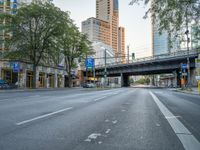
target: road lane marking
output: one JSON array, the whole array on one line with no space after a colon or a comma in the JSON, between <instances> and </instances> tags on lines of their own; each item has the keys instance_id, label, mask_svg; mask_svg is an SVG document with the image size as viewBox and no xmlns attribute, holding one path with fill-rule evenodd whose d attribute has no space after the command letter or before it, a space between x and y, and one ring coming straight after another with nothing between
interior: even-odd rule
<instances>
[{"instance_id":1,"label":"road lane marking","mask_svg":"<svg viewBox=\"0 0 200 150\"><path fill-rule=\"evenodd\" d=\"M3 99L1 100L0 101L1 102L8 101L10 99Z\"/></svg>"},{"instance_id":2,"label":"road lane marking","mask_svg":"<svg viewBox=\"0 0 200 150\"><path fill-rule=\"evenodd\" d=\"M87 139L83 140L86 142L90 142L97 139L97 138L101 136L101 134L99 133L93 133L89 135Z\"/></svg>"},{"instance_id":3,"label":"road lane marking","mask_svg":"<svg viewBox=\"0 0 200 150\"><path fill-rule=\"evenodd\" d=\"M100 141L99 140L98 144L102 144L104 142Z\"/></svg>"},{"instance_id":4,"label":"road lane marking","mask_svg":"<svg viewBox=\"0 0 200 150\"><path fill-rule=\"evenodd\" d=\"M103 96L103 97L95 99L94 101L98 101L103 99L107 97L108 96Z\"/></svg>"},{"instance_id":5,"label":"road lane marking","mask_svg":"<svg viewBox=\"0 0 200 150\"><path fill-rule=\"evenodd\" d=\"M199 150L200 144L199 142L185 126L178 120L176 116L175 116L169 111L167 107L165 107L163 103L158 99L156 95L155 95L151 92L149 92L155 102L159 108L163 115L164 115L168 122L171 126L173 130L183 145L183 146L185 149L186 150Z\"/></svg>"},{"instance_id":6,"label":"road lane marking","mask_svg":"<svg viewBox=\"0 0 200 150\"><path fill-rule=\"evenodd\" d=\"M105 133L108 134L111 130L112 129L107 129Z\"/></svg>"},{"instance_id":7,"label":"road lane marking","mask_svg":"<svg viewBox=\"0 0 200 150\"><path fill-rule=\"evenodd\" d=\"M109 122L108 118L107 120L106 118L105 122Z\"/></svg>"},{"instance_id":8,"label":"road lane marking","mask_svg":"<svg viewBox=\"0 0 200 150\"><path fill-rule=\"evenodd\" d=\"M119 121L115 120L111 122L113 123L114 124L115 124Z\"/></svg>"},{"instance_id":9,"label":"road lane marking","mask_svg":"<svg viewBox=\"0 0 200 150\"><path fill-rule=\"evenodd\" d=\"M168 119L172 119L177 118L181 118L181 116L169 116L171 117L168 116L164 118Z\"/></svg>"},{"instance_id":10,"label":"road lane marking","mask_svg":"<svg viewBox=\"0 0 200 150\"><path fill-rule=\"evenodd\" d=\"M15 124L19 126L21 125L35 121L41 119L54 115L59 113L73 109L73 107L69 107L69 108L62 109L54 112L39 116L31 119L27 120L17 123Z\"/></svg>"},{"instance_id":11,"label":"road lane marking","mask_svg":"<svg viewBox=\"0 0 200 150\"><path fill-rule=\"evenodd\" d=\"M40 97L40 95L31 95L33 96L28 96L28 98L33 98Z\"/></svg>"}]
</instances>

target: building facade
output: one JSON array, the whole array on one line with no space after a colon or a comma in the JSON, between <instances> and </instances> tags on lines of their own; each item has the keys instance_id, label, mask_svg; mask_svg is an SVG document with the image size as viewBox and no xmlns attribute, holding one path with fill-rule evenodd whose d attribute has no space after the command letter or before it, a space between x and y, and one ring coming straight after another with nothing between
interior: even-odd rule
<instances>
[{"instance_id":1,"label":"building facade","mask_svg":"<svg viewBox=\"0 0 200 150\"><path fill-rule=\"evenodd\" d=\"M94 18L91 18L87 19L88 20L82 22L82 32L86 34L88 37L90 41L95 41L100 42L100 41L108 45L112 44L111 43L111 39L109 38L110 36L110 25L109 23L102 20L101 20Z\"/></svg>"},{"instance_id":2,"label":"building facade","mask_svg":"<svg viewBox=\"0 0 200 150\"><path fill-rule=\"evenodd\" d=\"M170 44L170 39L168 31L163 31L162 34L159 33L158 28L156 25L152 25L152 54L153 56L165 54L170 53L172 53L182 50L181 46L180 37L175 37L171 39L171 43Z\"/></svg>"},{"instance_id":3,"label":"building facade","mask_svg":"<svg viewBox=\"0 0 200 150\"><path fill-rule=\"evenodd\" d=\"M118 0L96 0L96 18L90 18L82 22L82 32L88 35L90 41L95 42L102 42L109 46L111 46L116 60L114 61L118 61L118 57L121 56L125 56L125 29L122 27L119 28L119 7ZM124 58L119 58L122 59Z\"/></svg>"},{"instance_id":4,"label":"building facade","mask_svg":"<svg viewBox=\"0 0 200 150\"><path fill-rule=\"evenodd\" d=\"M119 15L118 0L96 0L96 18L107 22L110 24L110 37L109 35L110 41L111 41L110 46L112 46L115 56L117 56L118 50L118 35L119 19Z\"/></svg>"},{"instance_id":5,"label":"building facade","mask_svg":"<svg viewBox=\"0 0 200 150\"><path fill-rule=\"evenodd\" d=\"M125 45L125 28L123 27L119 27L118 36L118 55L119 61L121 61L123 63L127 62L126 61Z\"/></svg>"},{"instance_id":6,"label":"building facade","mask_svg":"<svg viewBox=\"0 0 200 150\"><path fill-rule=\"evenodd\" d=\"M164 54L169 53L169 41L168 37L169 39L168 32L166 31L162 32L162 33L160 36L157 25L156 24L152 24L152 55L154 56Z\"/></svg>"},{"instance_id":7,"label":"building facade","mask_svg":"<svg viewBox=\"0 0 200 150\"><path fill-rule=\"evenodd\" d=\"M197 26L192 26L191 29L191 48L193 49L200 48L200 36L199 32L200 30L200 26L196 25Z\"/></svg>"},{"instance_id":8,"label":"building facade","mask_svg":"<svg viewBox=\"0 0 200 150\"><path fill-rule=\"evenodd\" d=\"M115 63L115 59L113 51L111 46L108 45L101 42L93 42L93 44L92 44L95 54L94 58L95 57L96 58L95 61L95 66L104 66L105 64L105 51L106 53L106 63L109 64Z\"/></svg>"},{"instance_id":9,"label":"building facade","mask_svg":"<svg viewBox=\"0 0 200 150\"><path fill-rule=\"evenodd\" d=\"M5 81L9 84L14 84L18 85L19 88L32 88L33 86L33 65L27 62L24 62L20 60L6 60L1 57L0 58L0 79L4 80ZM37 79L36 87L39 88L57 88L66 87L67 74L64 68L57 68L49 66L38 66L36 70L36 81ZM7 13L11 14L12 13L16 13L16 9L19 8L21 3L25 3L28 4L32 2L34 0L1 0L0 3L0 13ZM0 48L1 56L5 51L9 50L7 47L5 42L6 38L10 38L11 34L10 33L6 33L2 28L0 31ZM1 20L1 24L6 24L6 20Z\"/></svg>"}]
</instances>

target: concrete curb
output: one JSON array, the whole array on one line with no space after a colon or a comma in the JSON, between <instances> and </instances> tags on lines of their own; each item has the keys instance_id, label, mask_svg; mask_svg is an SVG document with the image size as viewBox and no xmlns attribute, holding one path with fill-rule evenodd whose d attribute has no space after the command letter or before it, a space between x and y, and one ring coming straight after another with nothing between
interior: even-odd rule
<instances>
[{"instance_id":1,"label":"concrete curb","mask_svg":"<svg viewBox=\"0 0 200 150\"><path fill-rule=\"evenodd\" d=\"M15 92L28 92L43 91L62 91L66 90L79 89L84 89L82 88L50 88L48 89L14 89L0 90L0 93L4 93Z\"/></svg>"},{"instance_id":2,"label":"concrete curb","mask_svg":"<svg viewBox=\"0 0 200 150\"><path fill-rule=\"evenodd\" d=\"M178 90L174 90L175 92L179 92L187 94L196 95L200 96L198 93L194 93L190 91L182 90L176 89Z\"/></svg>"}]
</instances>

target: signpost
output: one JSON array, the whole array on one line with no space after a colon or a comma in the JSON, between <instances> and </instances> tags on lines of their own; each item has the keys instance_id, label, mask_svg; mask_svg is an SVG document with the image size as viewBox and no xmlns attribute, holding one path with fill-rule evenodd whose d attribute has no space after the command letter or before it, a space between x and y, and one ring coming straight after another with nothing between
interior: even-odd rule
<instances>
[{"instance_id":1,"label":"signpost","mask_svg":"<svg viewBox=\"0 0 200 150\"><path fill-rule=\"evenodd\" d=\"M87 69L93 69L94 67L94 58L87 58L85 62L85 65Z\"/></svg>"},{"instance_id":2,"label":"signpost","mask_svg":"<svg viewBox=\"0 0 200 150\"><path fill-rule=\"evenodd\" d=\"M183 69L187 69L187 64L181 64L181 68Z\"/></svg>"},{"instance_id":3,"label":"signpost","mask_svg":"<svg viewBox=\"0 0 200 150\"><path fill-rule=\"evenodd\" d=\"M95 79L96 81L95 77L96 79L95 74L95 62L94 58L86 58L85 65L86 69L89 70L93 70L94 82L95 85Z\"/></svg>"},{"instance_id":4,"label":"signpost","mask_svg":"<svg viewBox=\"0 0 200 150\"><path fill-rule=\"evenodd\" d=\"M20 67L19 63L14 63L12 64L13 72L18 73L20 69Z\"/></svg>"},{"instance_id":5,"label":"signpost","mask_svg":"<svg viewBox=\"0 0 200 150\"><path fill-rule=\"evenodd\" d=\"M188 68L187 64L181 63L181 67L180 65L181 69L181 72L180 70L181 76L181 87L184 88L186 87L186 77L188 74L186 71L187 67Z\"/></svg>"}]
</instances>

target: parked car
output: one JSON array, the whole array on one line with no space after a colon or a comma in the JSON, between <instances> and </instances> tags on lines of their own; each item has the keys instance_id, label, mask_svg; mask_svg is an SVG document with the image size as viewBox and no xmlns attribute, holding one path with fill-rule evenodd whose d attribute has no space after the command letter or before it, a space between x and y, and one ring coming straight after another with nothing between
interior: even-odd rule
<instances>
[{"instance_id":1,"label":"parked car","mask_svg":"<svg viewBox=\"0 0 200 150\"><path fill-rule=\"evenodd\" d=\"M97 86L93 83L85 83L81 86L84 88L95 88Z\"/></svg>"},{"instance_id":2,"label":"parked car","mask_svg":"<svg viewBox=\"0 0 200 150\"><path fill-rule=\"evenodd\" d=\"M0 79L0 89L8 89L9 88L9 84L4 80Z\"/></svg>"},{"instance_id":3,"label":"parked car","mask_svg":"<svg viewBox=\"0 0 200 150\"><path fill-rule=\"evenodd\" d=\"M18 85L13 83L14 84L9 84L4 80L0 79L0 89L14 89L18 87Z\"/></svg>"}]
</instances>

